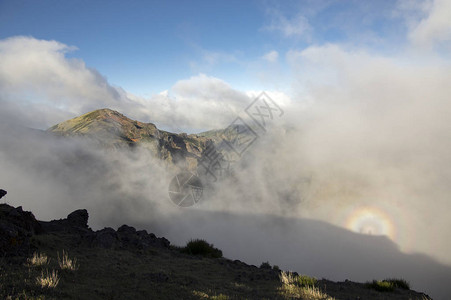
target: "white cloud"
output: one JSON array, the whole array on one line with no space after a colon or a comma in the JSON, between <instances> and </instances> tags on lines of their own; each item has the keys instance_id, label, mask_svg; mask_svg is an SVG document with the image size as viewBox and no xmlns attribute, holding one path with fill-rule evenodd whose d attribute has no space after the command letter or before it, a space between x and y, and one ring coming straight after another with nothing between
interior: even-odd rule
<instances>
[{"instance_id":1,"label":"white cloud","mask_svg":"<svg viewBox=\"0 0 451 300\"><path fill-rule=\"evenodd\" d=\"M169 95L169 91L167 90L163 90L165 91L161 91L158 95L165 96L163 97L168 97Z\"/></svg>"},{"instance_id":2,"label":"white cloud","mask_svg":"<svg viewBox=\"0 0 451 300\"><path fill-rule=\"evenodd\" d=\"M200 47L195 47L200 53L200 57L198 60L194 60L190 62L190 66L193 71L197 73L207 72L223 64L237 63L239 61L236 53L230 53L218 51L212 51L204 49Z\"/></svg>"},{"instance_id":3,"label":"white cloud","mask_svg":"<svg viewBox=\"0 0 451 300\"><path fill-rule=\"evenodd\" d=\"M203 58L203 59L208 65L212 66L222 62L231 62L236 61L236 57L234 55L226 53L210 51L204 51Z\"/></svg>"},{"instance_id":4,"label":"white cloud","mask_svg":"<svg viewBox=\"0 0 451 300\"><path fill-rule=\"evenodd\" d=\"M245 108L250 99L242 92L236 90L222 80L202 74L188 78L175 83L169 92L175 96L167 100L170 104L172 110L161 116L154 115L168 126L175 124L181 128L211 128L212 126L218 128L226 126L234 119L237 114ZM149 101L149 110L155 105L159 105L152 97Z\"/></svg>"},{"instance_id":5,"label":"white cloud","mask_svg":"<svg viewBox=\"0 0 451 300\"><path fill-rule=\"evenodd\" d=\"M76 114L92 109L103 107L114 106L122 98L121 91L109 85L106 79L95 70L87 67L82 60L65 58L66 52L76 49L55 41L38 40L30 37L14 37L0 41L0 77L1 99L5 107L11 108L16 107L18 111L26 112L27 108L38 107L41 113L42 124L36 124L39 128L48 126L57 121L54 116L67 112L63 115Z\"/></svg>"},{"instance_id":6,"label":"white cloud","mask_svg":"<svg viewBox=\"0 0 451 300\"><path fill-rule=\"evenodd\" d=\"M72 117L97 109L106 107L117 110L134 119L156 123L175 130L218 127L225 126L234 118L237 112L245 108L249 100L245 94L234 89L222 80L202 74L176 82L174 86L167 91L146 99L129 93L118 87L113 86L97 71L86 66L83 60L65 57L66 53L75 49L59 42L34 39L30 37L15 37L0 41L0 98L2 106L1 114L4 119L13 116L15 120L26 126L44 129Z\"/></svg>"},{"instance_id":7,"label":"white cloud","mask_svg":"<svg viewBox=\"0 0 451 300\"><path fill-rule=\"evenodd\" d=\"M451 228L451 222L447 215L451 207L448 196L451 190L445 182L451 168L451 157L447 151L451 146L451 125L448 120L451 110L449 99L451 92L451 74L448 64L440 61L408 56L394 57L372 54L361 49L348 50L338 45L311 46L302 51L292 51L287 54L288 60L292 66L295 93L302 87L300 94L308 96L312 103L308 110L291 115L293 122L304 132L295 139L300 143L291 146L302 153L292 160L299 162L299 167L311 169L319 184L313 203L316 207L312 209L304 208L313 216L339 225L348 212L341 211L340 206L349 208L357 204L368 203L388 210L397 223L396 227L399 233L399 244L403 250L427 253L447 263L451 263L446 251L451 245L448 238L450 231L443 228Z\"/></svg>"},{"instance_id":8,"label":"white cloud","mask_svg":"<svg viewBox=\"0 0 451 300\"><path fill-rule=\"evenodd\" d=\"M273 50L263 55L263 57L262 58L267 61L271 63L274 63L278 61L279 53L277 51Z\"/></svg>"},{"instance_id":9,"label":"white cloud","mask_svg":"<svg viewBox=\"0 0 451 300\"><path fill-rule=\"evenodd\" d=\"M410 38L416 43L422 45L428 45L432 44L436 42L444 42L451 41L451 0L435 0L428 13L427 18L423 19L413 30L410 34Z\"/></svg>"},{"instance_id":10,"label":"white cloud","mask_svg":"<svg viewBox=\"0 0 451 300\"><path fill-rule=\"evenodd\" d=\"M410 31L408 35L409 39L417 46L425 48L431 48L442 43L451 42L451 0L405 0L398 3L398 10L395 12L405 18Z\"/></svg>"},{"instance_id":11,"label":"white cloud","mask_svg":"<svg viewBox=\"0 0 451 300\"><path fill-rule=\"evenodd\" d=\"M270 13L271 17L271 21L269 25L263 28L269 31L273 31L282 33L286 37L301 37L306 39L310 39L310 36L313 30L307 18L301 14L298 14L295 18L289 19L277 10L271 10Z\"/></svg>"},{"instance_id":12,"label":"white cloud","mask_svg":"<svg viewBox=\"0 0 451 300\"><path fill-rule=\"evenodd\" d=\"M246 91L246 96L247 94L250 99L254 99L257 97L263 92L265 92L267 96L273 100L279 106L284 110L291 107L289 106L293 105L293 103L291 97L285 93L280 91L274 90L256 91L258 90L248 90L250 91Z\"/></svg>"}]
</instances>

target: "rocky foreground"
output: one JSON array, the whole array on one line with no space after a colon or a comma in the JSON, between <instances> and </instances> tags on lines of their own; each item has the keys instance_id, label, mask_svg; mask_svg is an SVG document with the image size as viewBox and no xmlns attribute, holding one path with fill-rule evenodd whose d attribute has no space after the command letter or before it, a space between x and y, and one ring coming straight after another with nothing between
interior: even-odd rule
<instances>
[{"instance_id":1,"label":"rocky foreground","mask_svg":"<svg viewBox=\"0 0 451 300\"><path fill-rule=\"evenodd\" d=\"M37 220L32 213L4 204L0 204L0 299L295 299L432 299L426 295L401 287L384 288L384 285L373 285L348 281L342 282L333 282L325 279L319 280L306 276L299 276L295 273L287 273L265 263L258 267L238 261L210 255L195 255L184 248L172 246L168 240L148 232L124 225L115 230L111 228L94 231L88 227L88 211L78 210L71 213L64 219L47 222Z\"/></svg>"}]
</instances>

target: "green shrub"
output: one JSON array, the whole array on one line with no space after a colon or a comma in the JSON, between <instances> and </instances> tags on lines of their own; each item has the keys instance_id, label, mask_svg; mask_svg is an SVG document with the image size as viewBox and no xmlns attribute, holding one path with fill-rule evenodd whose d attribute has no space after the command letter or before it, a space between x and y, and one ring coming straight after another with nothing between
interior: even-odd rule
<instances>
[{"instance_id":1,"label":"green shrub","mask_svg":"<svg viewBox=\"0 0 451 300\"><path fill-rule=\"evenodd\" d=\"M393 278L389 278L391 279L384 279L383 282L388 282L392 284L395 288L405 289L406 290L410 290L410 283L403 279Z\"/></svg>"},{"instance_id":2,"label":"green shrub","mask_svg":"<svg viewBox=\"0 0 451 300\"><path fill-rule=\"evenodd\" d=\"M379 291L383 292L387 292L394 291L396 287L397 288L409 290L410 289L410 285L409 284L406 280L402 279L397 279L393 278L395 279L385 279L381 281L375 280L371 281L373 282L368 282L365 284L367 288L370 288Z\"/></svg>"},{"instance_id":3,"label":"green shrub","mask_svg":"<svg viewBox=\"0 0 451 300\"><path fill-rule=\"evenodd\" d=\"M269 262L263 262L260 266L260 268L265 269L271 269L271 266Z\"/></svg>"},{"instance_id":4,"label":"green shrub","mask_svg":"<svg viewBox=\"0 0 451 300\"><path fill-rule=\"evenodd\" d=\"M305 275L294 275L293 273L289 272L283 272L283 270L279 276L282 283L286 285L294 285L300 287L314 287L317 282L316 278Z\"/></svg>"},{"instance_id":5,"label":"green shrub","mask_svg":"<svg viewBox=\"0 0 451 300\"><path fill-rule=\"evenodd\" d=\"M314 287L317 282L317 280L316 278L305 275L298 275L296 278L296 282L298 286L303 287Z\"/></svg>"},{"instance_id":6,"label":"green shrub","mask_svg":"<svg viewBox=\"0 0 451 300\"><path fill-rule=\"evenodd\" d=\"M219 258L223 255L221 250L215 248L213 244L210 244L204 240L200 239L196 239L194 240L190 240L185 247L182 252L194 255L199 255L207 257Z\"/></svg>"},{"instance_id":7,"label":"green shrub","mask_svg":"<svg viewBox=\"0 0 451 300\"><path fill-rule=\"evenodd\" d=\"M373 289L377 291L384 292L389 292L394 291L394 286L390 282L374 280L372 282L368 282L364 285L368 288Z\"/></svg>"}]
</instances>

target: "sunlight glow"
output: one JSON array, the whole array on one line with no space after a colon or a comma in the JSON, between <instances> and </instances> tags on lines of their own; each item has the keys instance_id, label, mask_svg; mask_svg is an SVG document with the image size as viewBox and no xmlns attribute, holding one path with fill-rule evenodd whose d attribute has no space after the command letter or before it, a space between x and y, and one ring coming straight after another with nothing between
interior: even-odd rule
<instances>
[{"instance_id":1,"label":"sunlight glow","mask_svg":"<svg viewBox=\"0 0 451 300\"><path fill-rule=\"evenodd\" d=\"M355 209L350 213L346 219L345 223L345 227L350 230L363 234L376 235L384 235L390 238L391 240L396 241L397 232L396 231L396 227L392 218L389 214L379 208L368 206L364 206Z\"/></svg>"}]
</instances>

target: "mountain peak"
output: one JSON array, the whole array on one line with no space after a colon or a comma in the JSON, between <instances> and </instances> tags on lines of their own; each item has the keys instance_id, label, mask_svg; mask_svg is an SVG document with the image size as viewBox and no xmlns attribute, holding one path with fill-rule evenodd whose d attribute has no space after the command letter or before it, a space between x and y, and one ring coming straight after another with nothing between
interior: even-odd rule
<instances>
[{"instance_id":1,"label":"mountain peak","mask_svg":"<svg viewBox=\"0 0 451 300\"><path fill-rule=\"evenodd\" d=\"M84 133L88 132L90 128L94 122L97 128L100 124L96 124L100 122L119 123L122 125L129 123L133 123L146 124L140 122L134 121L130 119L122 114L116 111L112 110L108 108L104 108L93 111L87 113L82 115L55 125L49 128L47 131L58 133L68 132L73 133ZM148 125L155 127L155 125L150 123Z\"/></svg>"},{"instance_id":2,"label":"mountain peak","mask_svg":"<svg viewBox=\"0 0 451 300\"><path fill-rule=\"evenodd\" d=\"M117 111L107 108L101 108L103 109L99 109L86 113L77 118L92 119L104 119L118 117L122 119L133 121Z\"/></svg>"},{"instance_id":3,"label":"mountain peak","mask_svg":"<svg viewBox=\"0 0 451 300\"><path fill-rule=\"evenodd\" d=\"M195 169L197 165L197 161L206 145L207 137L189 136L185 134L177 134L159 130L153 123L145 123L133 120L116 111L107 108L103 108L82 115L55 125L49 128L47 131L60 136L77 137L86 137L100 144L109 148L121 148L130 146L133 147L138 146L148 148L155 156L174 163L177 161L184 161L187 168Z\"/></svg>"},{"instance_id":4,"label":"mountain peak","mask_svg":"<svg viewBox=\"0 0 451 300\"><path fill-rule=\"evenodd\" d=\"M49 128L47 131L60 135L67 136L82 136L95 137L104 140L121 140L127 142L134 142L145 136L158 136L158 130L154 124L150 123L144 123L130 119L119 112L107 108L103 108L82 115L55 125Z\"/></svg>"}]
</instances>

